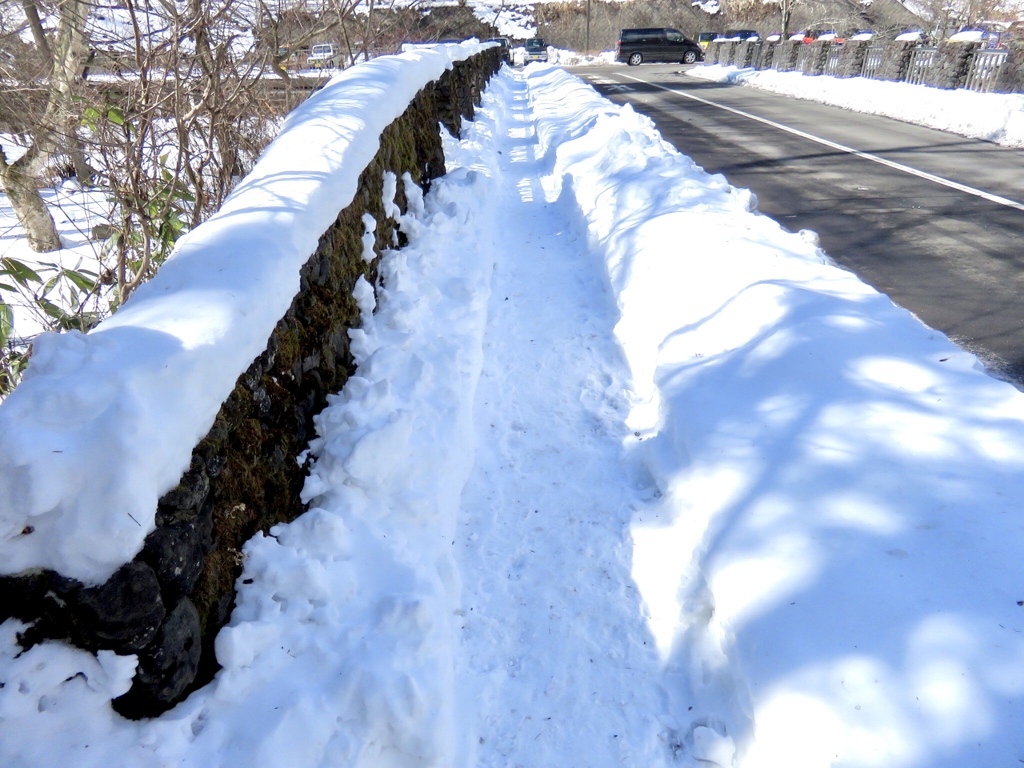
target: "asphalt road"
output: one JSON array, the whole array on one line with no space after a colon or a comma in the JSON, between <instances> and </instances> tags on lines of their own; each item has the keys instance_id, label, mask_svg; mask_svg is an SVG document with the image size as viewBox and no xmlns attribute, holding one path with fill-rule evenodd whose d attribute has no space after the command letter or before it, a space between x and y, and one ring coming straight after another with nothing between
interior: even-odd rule
<instances>
[{"instance_id":1,"label":"asphalt road","mask_svg":"<svg viewBox=\"0 0 1024 768\"><path fill-rule=\"evenodd\" d=\"M664 137L709 172L724 174L731 184L752 189L759 199L759 210L793 231L810 228L818 233L822 247L834 260L984 360L992 371L1024 388L1024 151L740 86L711 83L686 76L680 64L578 68L573 71L617 103L628 102L655 121ZM852 149L891 164L850 153Z\"/></svg>"}]
</instances>

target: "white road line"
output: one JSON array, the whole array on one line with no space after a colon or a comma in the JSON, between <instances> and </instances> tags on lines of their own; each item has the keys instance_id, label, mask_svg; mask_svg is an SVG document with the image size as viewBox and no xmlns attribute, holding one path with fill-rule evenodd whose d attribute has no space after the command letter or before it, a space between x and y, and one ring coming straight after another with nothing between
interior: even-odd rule
<instances>
[{"instance_id":1,"label":"white road line","mask_svg":"<svg viewBox=\"0 0 1024 768\"><path fill-rule=\"evenodd\" d=\"M632 80L664 90L704 104L718 108L817 143L891 168L998 204L1024 211L1024 203L1019 202L990 193L926 172L807 133L743 111L707 100L682 91L646 81L631 75L621 75Z\"/></svg>"}]
</instances>

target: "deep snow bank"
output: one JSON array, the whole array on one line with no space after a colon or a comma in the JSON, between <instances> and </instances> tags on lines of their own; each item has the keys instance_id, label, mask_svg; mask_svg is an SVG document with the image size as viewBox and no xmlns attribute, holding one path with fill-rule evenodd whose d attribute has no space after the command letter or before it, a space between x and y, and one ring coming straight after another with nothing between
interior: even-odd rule
<instances>
[{"instance_id":1,"label":"deep snow bank","mask_svg":"<svg viewBox=\"0 0 1024 768\"><path fill-rule=\"evenodd\" d=\"M879 115L973 138L986 140L1013 147L1024 147L1024 94L983 93L961 89L947 90L921 85L864 78L840 78L826 75L806 76L799 72L782 72L775 70L756 70L715 64L695 67L687 71L688 76L712 81L738 83L790 96L866 113Z\"/></svg>"},{"instance_id":2,"label":"deep snow bank","mask_svg":"<svg viewBox=\"0 0 1024 768\"><path fill-rule=\"evenodd\" d=\"M1007 765L1024 758L1019 724L1024 716L1024 613L1019 605L1024 566L1019 554L1024 525L1017 500L1024 491L1024 394L986 374L977 361L847 272L836 267L806 238L752 212L752 195L703 172L661 140L648 119L606 101L562 72L550 68L529 78L541 143L558 149L557 177L566 177L588 223L592 245L604 254L622 315L616 331L633 371L638 399L630 417L637 444L664 496L659 510L638 515L634 523L634 575L650 610L651 627L668 668L690 680L677 691L679 707L694 706L691 745L726 765L733 747L742 766L920 766Z\"/></svg>"}]
</instances>

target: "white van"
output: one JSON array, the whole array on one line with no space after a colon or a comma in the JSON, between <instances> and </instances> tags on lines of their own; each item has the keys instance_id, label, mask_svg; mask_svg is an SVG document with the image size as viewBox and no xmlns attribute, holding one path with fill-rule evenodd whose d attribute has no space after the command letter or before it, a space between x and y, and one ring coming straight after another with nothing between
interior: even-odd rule
<instances>
[{"instance_id":1,"label":"white van","mask_svg":"<svg viewBox=\"0 0 1024 768\"><path fill-rule=\"evenodd\" d=\"M307 61L307 66L314 69L331 68L336 68L340 66L341 60L341 54L336 45L329 43L312 45Z\"/></svg>"}]
</instances>

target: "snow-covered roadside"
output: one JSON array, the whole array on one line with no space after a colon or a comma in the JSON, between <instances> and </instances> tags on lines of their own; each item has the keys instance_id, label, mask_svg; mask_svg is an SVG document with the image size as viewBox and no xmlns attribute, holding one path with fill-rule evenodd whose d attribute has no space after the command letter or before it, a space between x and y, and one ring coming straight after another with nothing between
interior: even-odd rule
<instances>
[{"instance_id":1,"label":"snow-covered roadside","mask_svg":"<svg viewBox=\"0 0 1024 768\"><path fill-rule=\"evenodd\" d=\"M986 140L1013 147L1024 147L1024 94L981 93L967 90L946 90L919 85L862 78L839 78L825 75L812 77L797 73L717 65L700 65L686 71L689 76L712 81L739 83L785 95L891 118L969 137Z\"/></svg>"},{"instance_id":2,"label":"snow-covered roadside","mask_svg":"<svg viewBox=\"0 0 1024 768\"><path fill-rule=\"evenodd\" d=\"M553 73L532 80L541 143L557 151L556 178L570 178L594 244L604 252L623 317L615 330L631 363L638 399L629 423L663 495L657 520L648 512L634 521L634 576L650 611L651 627L668 669L688 673L690 689L679 700L721 723L743 766L929 766L1006 765L1024 758L1019 723L1024 715L1024 613L1019 604L1024 565L1018 555L1024 528L1017 500L1024 482L1024 394L988 376L974 359L768 218L745 213L750 196L704 174L659 139L648 119L611 109L587 87L572 88Z\"/></svg>"}]
</instances>

